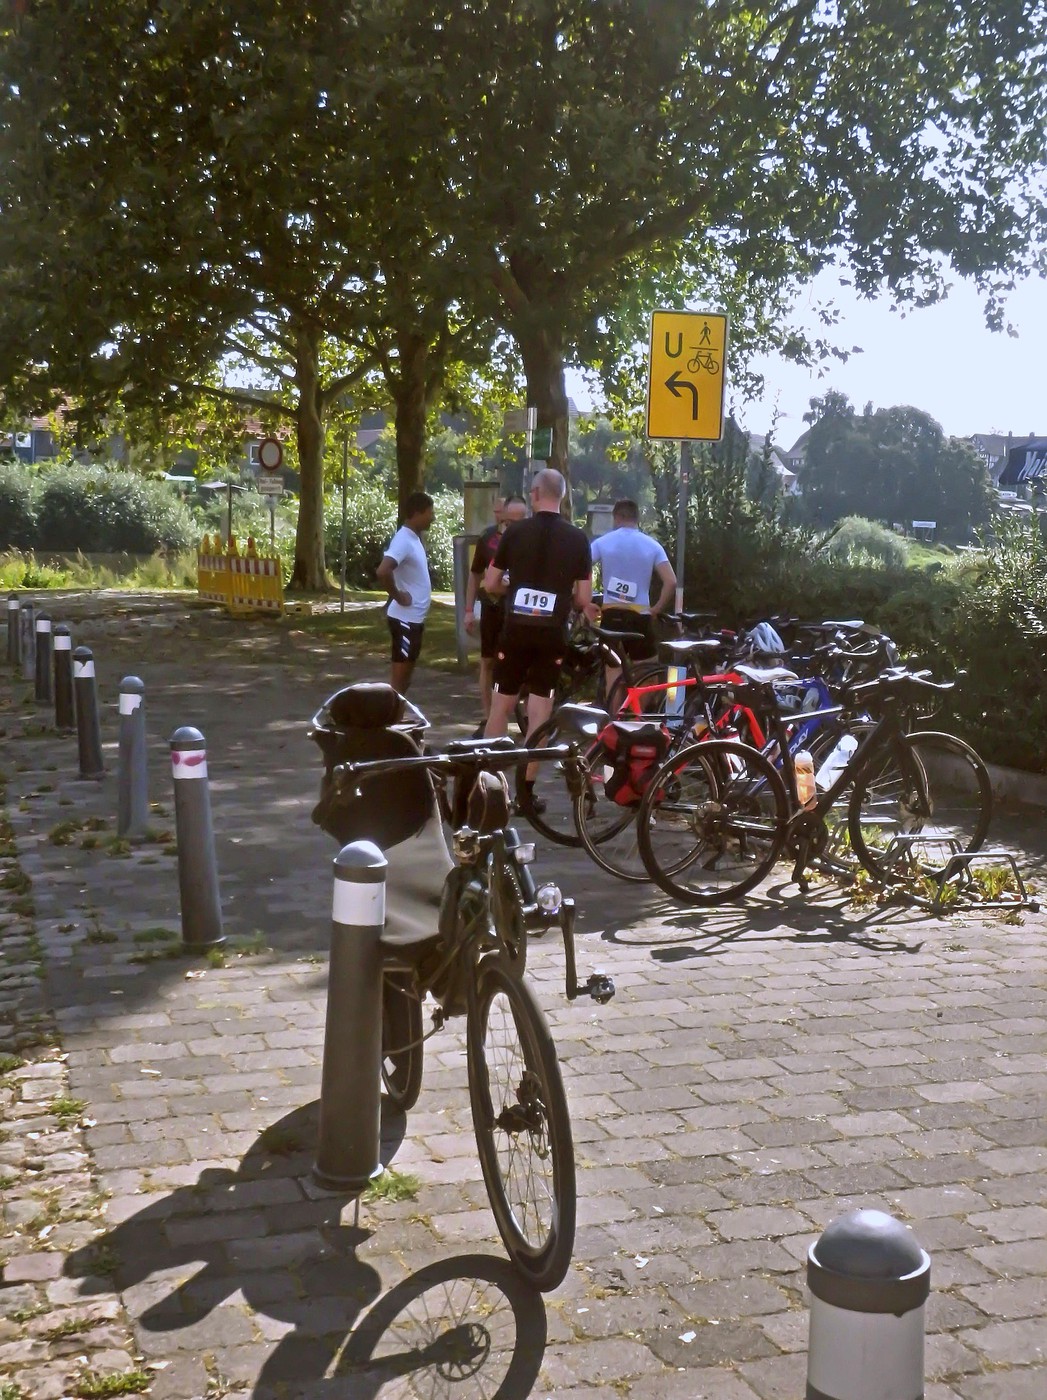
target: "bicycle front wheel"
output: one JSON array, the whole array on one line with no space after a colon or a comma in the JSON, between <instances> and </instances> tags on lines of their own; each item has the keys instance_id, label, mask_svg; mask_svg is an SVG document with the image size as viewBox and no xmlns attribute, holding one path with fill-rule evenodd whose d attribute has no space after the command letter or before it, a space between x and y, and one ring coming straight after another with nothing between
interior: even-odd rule
<instances>
[{"instance_id":1,"label":"bicycle front wheel","mask_svg":"<svg viewBox=\"0 0 1047 1400\"><path fill-rule=\"evenodd\" d=\"M772 764L756 750L734 741L711 740L698 742L670 757L653 777L645 793L638 819L639 849L652 879L677 900L694 905L717 905L743 896L767 875L778 858L785 838L789 804L782 781Z\"/></svg>"},{"instance_id":2,"label":"bicycle front wheel","mask_svg":"<svg viewBox=\"0 0 1047 1400\"><path fill-rule=\"evenodd\" d=\"M387 971L383 978L382 1005L382 1082L387 1096L396 1110L406 1112L414 1106L420 1093L423 1065L423 1022L421 1000L409 974Z\"/></svg>"},{"instance_id":3,"label":"bicycle front wheel","mask_svg":"<svg viewBox=\"0 0 1047 1400\"><path fill-rule=\"evenodd\" d=\"M533 786L526 785L527 764L519 763L516 773L516 805L519 812L537 832L558 844L575 847L581 844L575 825L572 798L563 764L558 762L540 762L535 767ZM536 748L556 745L577 739L575 733L563 734L554 715L539 727L526 740L527 747Z\"/></svg>"},{"instance_id":4,"label":"bicycle front wheel","mask_svg":"<svg viewBox=\"0 0 1047 1400\"><path fill-rule=\"evenodd\" d=\"M964 742L944 733L920 732L896 737L887 752L874 755L855 780L848 815L848 833L857 859L880 880L919 868L942 868L951 855L978 851L986 839L992 815L992 788L988 772L978 754Z\"/></svg>"},{"instance_id":5,"label":"bicycle front wheel","mask_svg":"<svg viewBox=\"0 0 1047 1400\"><path fill-rule=\"evenodd\" d=\"M575 1163L569 1115L554 1044L546 1020L529 986L513 977L497 956L488 956L478 963L476 991L470 1002L467 1030L467 1062L471 1112L485 1184L500 1235L514 1264L533 1286L547 1292L564 1279L573 1251L576 1215Z\"/></svg>"}]
</instances>

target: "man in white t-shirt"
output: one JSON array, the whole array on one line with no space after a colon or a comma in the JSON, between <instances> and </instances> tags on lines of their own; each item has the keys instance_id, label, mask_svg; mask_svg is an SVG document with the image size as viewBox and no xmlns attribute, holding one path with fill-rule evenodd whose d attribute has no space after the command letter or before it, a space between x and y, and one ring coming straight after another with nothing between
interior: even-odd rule
<instances>
[{"instance_id":1,"label":"man in white t-shirt","mask_svg":"<svg viewBox=\"0 0 1047 1400\"><path fill-rule=\"evenodd\" d=\"M653 656L657 645L652 620L668 607L675 593L676 575L663 547L656 539L641 532L638 526L639 512L636 502L622 499L615 503L613 514L614 530L592 541L592 562L600 566L603 598L601 624L613 630L638 632L643 637L623 645L631 658L640 659ZM620 674L620 668L607 667L605 682L607 694ZM653 606L651 602L652 583L656 578L661 589Z\"/></svg>"},{"instance_id":2,"label":"man in white t-shirt","mask_svg":"<svg viewBox=\"0 0 1047 1400\"><path fill-rule=\"evenodd\" d=\"M423 492L414 492L407 498L404 510L404 521L387 547L376 576L391 597L386 614L392 642L391 664L391 684L401 695L405 695L421 648L425 620L431 603L431 586L428 563L421 537L433 520L433 499Z\"/></svg>"}]
</instances>

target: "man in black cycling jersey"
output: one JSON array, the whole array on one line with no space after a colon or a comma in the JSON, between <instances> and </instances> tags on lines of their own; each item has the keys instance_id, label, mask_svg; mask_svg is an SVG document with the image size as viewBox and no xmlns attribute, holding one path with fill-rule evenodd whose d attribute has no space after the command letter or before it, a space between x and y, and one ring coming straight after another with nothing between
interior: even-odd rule
<instances>
[{"instance_id":1,"label":"man in black cycling jersey","mask_svg":"<svg viewBox=\"0 0 1047 1400\"><path fill-rule=\"evenodd\" d=\"M485 732L487 738L505 735L521 686L528 685L527 718L529 734L551 715L557 678L567 649L567 623L572 607L593 617L590 546L586 535L562 516L559 509L567 487L563 475L552 467L537 472L531 487L533 518L509 525L486 572L483 585L490 596L505 596L505 619L495 658L491 709Z\"/></svg>"}]
</instances>

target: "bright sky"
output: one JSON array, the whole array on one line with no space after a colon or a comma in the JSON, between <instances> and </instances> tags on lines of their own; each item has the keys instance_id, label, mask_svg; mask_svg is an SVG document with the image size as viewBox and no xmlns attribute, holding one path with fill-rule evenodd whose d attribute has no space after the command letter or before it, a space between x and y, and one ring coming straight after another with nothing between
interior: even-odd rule
<instances>
[{"instance_id":1,"label":"bright sky","mask_svg":"<svg viewBox=\"0 0 1047 1400\"><path fill-rule=\"evenodd\" d=\"M829 387L845 393L860 412L871 399L874 408L909 405L931 414L950 435L967 436L976 432L1047 434L1047 280L1036 278L1020 283L1007 302L1005 319L1018 333L1016 337L986 328L982 300L972 284L956 283L943 303L907 312L893 311L888 300L862 301L850 287L841 287L835 274L823 274L814 285L818 300L831 297L842 312L840 324L827 334L841 347L861 346L864 353L852 355L844 364L828 362L822 377L773 357L762 358L757 365L766 378L766 394L760 402L737 406L740 419L751 432L767 432L776 403L781 413L775 439L786 448L807 428L802 419L812 397L821 397Z\"/></svg>"},{"instance_id":2,"label":"bright sky","mask_svg":"<svg viewBox=\"0 0 1047 1400\"><path fill-rule=\"evenodd\" d=\"M1019 332L1016 338L987 330L980 296L973 286L957 281L946 300L933 307L900 313L887 300L862 301L832 273L824 273L813 285L813 292L797 309L797 319L806 324L805 310L815 302L834 301L841 313L840 323L825 335L844 347L861 346L864 353L852 355L845 363L827 362L822 377L776 358L764 357L755 365L766 377L766 393L760 402L733 405L743 426L753 433L767 433L776 405L779 411L775 439L783 448L789 448L808 426L802 421L812 397L820 397L830 388L844 392L860 412L870 400L875 408L909 405L931 414L949 435L964 436L979 432L1047 435L1047 279L1031 279L1019 285L1008 300L1005 319ZM582 408L589 404L586 390L572 374L567 389Z\"/></svg>"}]
</instances>

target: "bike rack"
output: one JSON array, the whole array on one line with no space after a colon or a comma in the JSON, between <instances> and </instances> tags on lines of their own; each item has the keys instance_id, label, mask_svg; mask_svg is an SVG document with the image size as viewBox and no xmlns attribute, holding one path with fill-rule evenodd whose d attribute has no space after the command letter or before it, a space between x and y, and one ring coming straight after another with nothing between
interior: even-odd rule
<instances>
[{"instance_id":1,"label":"bike rack","mask_svg":"<svg viewBox=\"0 0 1047 1400\"><path fill-rule=\"evenodd\" d=\"M1013 852L1001 849L966 852L960 850L960 843L954 839L943 839L931 843L920 835L894 837L885 852L885 863L897 869L901 879L919 877L935 883L933 898L910 893L911 899L936 913L975 908L1016 909L1023 908L1037 913L1041 904L1028 891ZM914 859L912 849L915 844L942 846L944 859L942 866L930 866ZM1006 867L1005 886L994 893L988 892L978 880L977 870Z\"/></svg>"}]
</instances>

